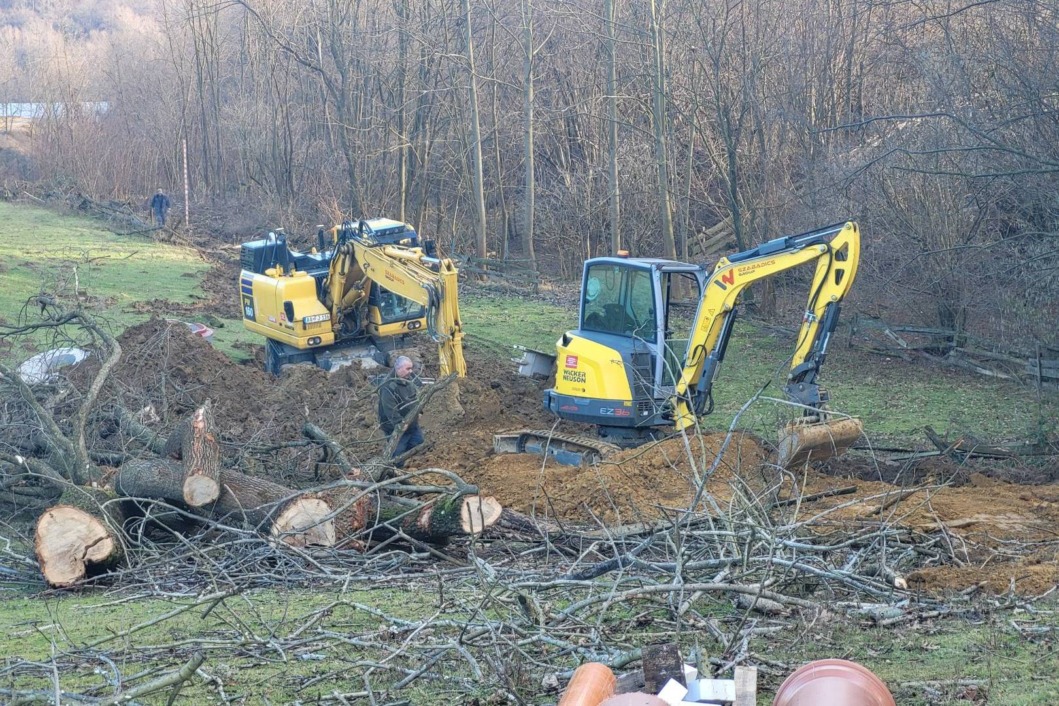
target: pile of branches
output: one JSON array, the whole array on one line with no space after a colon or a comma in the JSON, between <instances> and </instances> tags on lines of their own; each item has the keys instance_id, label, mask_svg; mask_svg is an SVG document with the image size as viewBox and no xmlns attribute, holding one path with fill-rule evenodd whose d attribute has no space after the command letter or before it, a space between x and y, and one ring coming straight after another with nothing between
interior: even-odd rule
<instances>
[{"instance_id":1,"label":"pile of branches","mask_svg":"<svg viewBox=\"0 0 1059 706\"><path fill-rule=\"evenodd\" d=\"M7 436L0 460L0 503L13 512L36 514L34 546L44 580L53 587L68 587L96 574L113 571L127 563L128 548L137 542L136 535L152 529L191 535L202 530L248 532L292 548L318 547L359 550L398 539L410 544L444 544L452 537L477 534L500 519L501 506L452 473L437 468L432 475L451 481L449 486L416 486L393 479L396 459L390 459L400 434L394 435L382 455L357 468L350 464L339 445L317 426L306 423L303 434L329 452L344 475L340 481L309 490L292 489L224 464L209 400L193 412L165 439L142 424L145 409L135 414L115 404L101 410L96 403L107 377L121 358L120 343L83 311L65 312L51 299L40 297L43 322L16 328L14 334L76 326L93 333L103 361L83 398L70 403L61 390L57 395L28 383L15 371L0 365L0 388L4 393ZM140 441L142 448L137 456L91 453L85 440L89 417L98 423L101 418ZM421 397L420 406L451 381L449 377ZM97 465L97 458L119 463L116 470Z\"/></svg>"},{"instance_id":2,"label":"pile of branches","mask_svg":"<svg viewBox=\"0 0 1059 706\"><path fill-rule=\"evenodd\" d=\"M210 655L261 650L322 660L354 648L370 654L363 693L323 695L321 703L396 693L424 676L469 692L487 675L507 694L541 687L512 673L512 665L525 665L556 688L578 662L592 659L621 670L641 658L638 645L612 626L627 628L628 614L647 616L653 632L708 634L715 674L744 663L783 675L792 670L755 647L755 641L791 621L830 615L887 626L984 610L967 592L942 601L920 596L912 602L905 577L919 567L982 561L988 547L974 547L944 531L912 530L889 520L898 504L913 493L929 494L941 485L901 490L849 501L862 508L859 522L832 523L835 507L813 512L816 501L855 492L843 487L814 496L796 493L798 484L781 468L757 484L736 473L730 499L722 506L711 493L724 452L693 459L690 479L698 493L687 509L663 509L666 521L624 526L572 527L528 518L503 509L454 474L437 469L422 472L449 482L435 486L412 474L397 475L386 448L378 458L357 468L346 459L342 447L312 424L303 428L305 437L329 452L345 477L321 487L298 491L246 473L219 452L209 403L201 406L165 439L145 428L140 412L97 405L103 381L122 353L118 343L83 312L66 313L42 298L43 327L77 326L94 334L103 363L87 392L75 400L49 396L0 365L5 426L27 430L0 450L0 505L35 516L36 562L7 545L0 581L29 581L38 570L52 586L80 585L97 571L132 596L163 596L179 605L154 623L197 609L210 610L253 587L380 585L391 581L438 592L440 601L467 601L466 619L450 620L442 610L423 620L408 620L343 596L315 612L285 618L260 634L248 627L228 637L193 638L143 648L143 661L162 653L179 661L160 678L117 674L98 690L63 697L86 703L117 703L200 679L222 692L228 686L209 665ZM108 650L134 657L128 638L145 624L60 652L49 665L10 660L5 669L45 677L96 659L112 666L119 661ZM87 448L85 430L89 418L117 424L142 446L138 458L116 458ZM329 626L328 617L342 606L377 619L360 633ZM11 689L0 693L30 702L49 692ZM717 605L738 608L738 620L714 618ZM1011 595L992 601L998 611L1026 601ZM309 693L319 681L313 677L301 686Z\"/></svg>"},{"instance_id":3,"label":"pile of branches","mask_svg":"<svg viewBox=\"0 0 1059 706\"><path fill-rule=\"evenodd\" d=\"M969 591L940 600L922 596L910 601L900 572L927 562L961 561L961 549L943 538L891 527L885 518L897 498L881 495L869 504L860 531L828 530L828 513L809 510L823 496L775 497L768 487L742 486L742 494L723 510L703 495L706 510L676 513L666 522L591 529L520 522L510 513L469 542L447 547L421 544L409 550L379 542L358 552L281 545L247 528L201 524L195 532L131 532L127 564L110 576L122 586L121 601L161 596L172 605L157 617L58 651L49 663L12 658L3 670L47 682L53 675L94 666L100 685L63 698L80 703L127 703L162 690L176 693L186 681L214 691L221 700L237 700L245 687L225 675L239 654L256 661L319 661L317 672L287 679L300 697L320 703L416 703L408 691L428 679L437 688L471 697L487 685L498 701L531 702L547 691L557 692L580 662L601 661L623 675L622 688L634 690L644 645L637 629L681 639L691 636L701 652L690 659L719 677L736 665L752 664L778 680L798 666L780 661L767 647L785 629L805 634L804 624L837 622L882 626L911 626L945 616L1034 613L1035 599L1010 595L980 600ZM265 607L249 588L330 587L328 599L262 623L239 619ZM357 597L364 588L398 586L427 605L423 613L413 615ZM227 616L218 626L187 636L176 626L168 640L136 634L185 616L223 613ZM48 702L48 689L0 689L7 697ZM351 663L361 664L362 684L354 690L333 688L346 677ZM1029 637L1041 626L1027 618L1016 626ZM716 468L705 466L696 479L704 487ZM134 665L169 663L161 673Z\"/></svg>"}]
</instances>

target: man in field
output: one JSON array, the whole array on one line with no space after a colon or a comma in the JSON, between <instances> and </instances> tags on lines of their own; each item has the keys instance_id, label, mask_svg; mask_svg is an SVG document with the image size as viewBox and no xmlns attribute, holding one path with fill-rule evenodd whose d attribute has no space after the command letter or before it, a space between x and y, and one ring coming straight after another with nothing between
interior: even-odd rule
<instances>
[{"instance_id":1,"label":"man in field","mask_svg":"<svg viewBox=\"0 0 1059 706\"><path fill-rule=\"evenodd\" d=\"M380 387L378 413L380 425L384 433L391 436L395 430L415 409L418 399L418 390L412 378L413 362L406 356L400 356L395 360L393 372L384 381ZM412 418L407 428L401 436L393 453L394 458L425 442L419 425L417 413L416 418Z\"/></svg>"},{"instance_id":2,"label":"man in field","mask_svg":"<svg viewBox=\"0 0 1059 706\"><path fill-rule=\"evenodd\" d=\"M170 206L170 200L160 187L151 200L150 205L155 219L156 227L164 227L166 222L166 216Z\"/></svg>"}]
</instances>

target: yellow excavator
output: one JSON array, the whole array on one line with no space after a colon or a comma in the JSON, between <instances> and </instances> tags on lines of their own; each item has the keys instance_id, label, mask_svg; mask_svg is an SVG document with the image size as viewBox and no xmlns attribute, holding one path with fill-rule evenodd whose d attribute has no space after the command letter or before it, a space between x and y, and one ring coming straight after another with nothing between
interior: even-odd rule
<instances>
[{"instance_id":1,"label":"yellow excavator","mask_svg":"<svg viewBox=\"0 0 1059 706\"><path fill-rule=\"evenodd\" d=\"M495 436L496 451L548 453L572 465L696 425L713 408L712 389L735 323L739 297L750 284L806 264L815 264L808 302L798 334L784 393L804 414L780 431L777 462L785 467L842 453L862 435L861 420L830 415L827 393L817 382L830 339L837 326L841 304L854 281L860 257L860 236L857 224L848 222L778 239L720 259L709 273L705 266L660 259L601 257L585 261L581 293L579 329L565 333L557 343L554 388L545 391L544 406L562 419L596 425L599 439L522 430Z\"/></svg>"},{"instance_id":2,"label":"yellow excavator","mask_svg":"<svg viewBox=\"0 0 1059 706\"><path fill-rule=\"evenodd\" d=\"M458 304L457 269L451 260L438 257L432 241L422 240L409 224L380 217L318 230L316 247L305 253L288 247L284 232L270 232L266 238L241 244L240 296L245 328L266 337L266 370L277 375L284 365L308 361L330 370L350 362L357 357L377 357L384 348L398 346L409 333L425 331L438 343L441 376L454 372L460 377L467 375L462 346L463 333Z\"/></svg>"}]
</instances>

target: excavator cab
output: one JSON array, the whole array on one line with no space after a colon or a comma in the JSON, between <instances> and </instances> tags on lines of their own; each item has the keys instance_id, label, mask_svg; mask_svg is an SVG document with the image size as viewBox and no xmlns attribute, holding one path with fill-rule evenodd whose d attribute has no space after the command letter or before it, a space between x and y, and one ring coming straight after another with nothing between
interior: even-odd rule
<instances>
[{"instance_id":1,"label":"excavator cab","mask_svg":"<svg viewBox=\"0 0 1059 706\"><path fill-rule=\"evenodd\" d=\"M671 424L668 403L680 374L680 361L686 352L691 315L701 295L708 274L705 267L660 259L635 259L607 257L588 260L584 267L578 329L563 336L558 345L556 387L546 393L545 405L562 418L598 425L600 438L619 446L635 446L657 435L657 427Z\"/></svg>"}]
</instances>

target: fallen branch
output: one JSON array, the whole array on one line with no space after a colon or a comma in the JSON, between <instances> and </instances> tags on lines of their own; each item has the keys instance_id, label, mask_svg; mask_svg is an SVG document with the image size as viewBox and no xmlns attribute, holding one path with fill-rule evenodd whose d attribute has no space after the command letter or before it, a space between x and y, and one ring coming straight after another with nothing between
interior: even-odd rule
<instances>
[{"instance_id":1,"label":"fallen branch","mask_svg":"<svg viewBox=\"0 0 1059 706\"><path fill-rule=\"evenodd\" d=\"M161 456L168 456L168 439L162 436L143 425L131 411L119 406L114 409L113 414L121 429L143 444L153 452Z\"/></svg>"},{"instance_id":2,"label":"fallen branch","mask_svg":"<svg viewBox=\"0 0 1059 706\"><path fill-rule=\"evenodd\" d=\"M160 677L101 702L107 706L126 703L139 697L172 687L178 691L186 681L192 677L205 661L205 655L201 652L196 652L188 662L177 671ZM172 696L167 703L173 703Z\"/></svg>"},{"instance_id":3,"label":"fallen branch","mask_svg":"<svg viewBox=\"0 0 1059 706\"><path fill-rule=\"evenodd\" d=\"M358 472L348 460L341 445L339 444L318 426L308 422L303 425L302 432L304 436L322 445L325 450L325 457L322 462L337 464L343 475L348 476Z\"/></svg>"}]
</instances>

